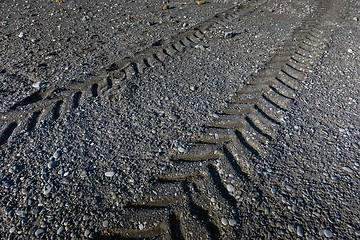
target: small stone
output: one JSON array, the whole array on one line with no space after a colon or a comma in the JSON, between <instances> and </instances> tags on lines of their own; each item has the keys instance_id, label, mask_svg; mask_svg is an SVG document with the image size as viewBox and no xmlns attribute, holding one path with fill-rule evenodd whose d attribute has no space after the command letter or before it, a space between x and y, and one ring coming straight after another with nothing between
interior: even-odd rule
<instances>
[{"instance_id":1,"label":"small stone","mask_svg":"<svg viewBox=\"0 0 360 240\"><path fill-rule=\"evenodd\" d=\"M202 50L202 51L206 50L205 46L203 45L195 45L195 48L198 49Z\"/></svg>"},{"instance_id":2,"label":"small stone","mask_svg":"<svg viewBox=\"0 0 360 240\"><path fill-rule=\"evenodd\" d=\"M57 231L57 235L60 235L64 230L64 226L60 226Z\"/></svg>"},{"instance_id":3,"label":"small stone","mask_svg":"<svg viewBox=\"0 0 360 240\"><path fill-rule=\"evenodd\" d=\"M23 38L24 36L24 32L20 32L18 35L19 38Z\"/></svg>"},{"instance_id":4,"label":"small stone","mask_svg":"<svg viewBox=\"0 0 360 240\"><path fill-rule=\"evenodd\" d=\"M287 185L285 186L288 191L292 191L293 189L294 188L290 185Z\"/></svg>"},{"instance_id":5,"label":"small stone","mask_svg":"<svg viewBox=\"0 0 360 240\"><path fill-rule=\"evenodd\" d=\"M359 18L357 17L353 17L354 22L355 21L359 21Z\"/></svg>"},{"instance_id":6,"label":"small stone","mask_svg":"<svg viewBox=\"0 0 360 240\"><path fill-rule=\"evenodd\" d=\"M233 192L235 189L233 185L229 184L226 186L226 187L229 192Z\"/></svg>"},{"instance_id":7,"label":"small stone","mask_svg":"<svg viewBox=\"0 0 360 240\"><path fill-rule=\"evenodd\" d=\"M11 167L10 167L8 171L10 172L8 173L13 173L11 174L15 173L17 168L15 167L17 166L13 166Z\"/></svg>"},{"instance_id":8,"label":"small stone","mask_svg":"<svg viewBox=\"0 0 360 240\"><path fill-rule=\"evenodd\" d=\"M46 85L46 83L42 81L37 81L39 82L36 82L31 85L32 87L37 89L44 88Z\"/></svg>"},{"instance_id":9,"label":"small stone","mask_svg":"<svg viewBox=\"0 0 360 240\"><path fill-rule=\"evenodd\" d=\"M25 211L21 210L17 210L19 211L16 211L16 215L20 217L24 217Z\"/></svg>"},{"instance_id":10,"label":"small stone","mask_svg":"<svg viewBox=\"0 0 360 240\"><path fill-rule=\"evenodd\" d=\"M105 176L108 177L113 177L115 175L115 171L109 171L105 173Z\"/></svg>"},{"instance_id":11,"label":"small stone","mask_svg":"<svg viewBox=\"0 0 360 240\"><path fill-rule=\"evenodd\" d=\"M84 215L83 217L83 221L87 221L91 218L87 215Z\"/></svg>"},{"instance_id":12,"label":"small stone","mask_svg":"<svg viewBox=\"0 0 360 240\"><path fill-rule=\"evenodd\" d=\"M180 153L185 153L186 151L186 149L180 146L179 145L178 150Z\"/></svg>"},{"instance_id":13,"label":"small stone","mask_svg":"<svg viewBox=\"0 0 360 240\"><path fill-rule=\"evenodd\" d=\"M234 32L230 31L229 32L225 32L224 34L225 38L231 38L235 36L236 34Z\"/></svg>"},{"instance_id":14,"label":"small stone","mask_svg":"<svg viewBox=\"0 0 360 240\"><path fill-rule=\"evenodd\" d=\"M349 48L347 51L348 53L352 54L353 52L353 50Z\"/></svg>"},{"instance_id":15,"label":"small stone","mask_svg":"<svg viewBox=\"0 0 360 240\"><path fill-rule=\"evenodd\" d=\"M331 238L333 235L333 234L330 230L326 229L324 229L324 234L327 238Z\"/></svg>"},{"instance_id":16,"label":"small stone","mask_svg":"<svg viewBox=\"0 0 360 240\"><path fill-rule=\"evenodd\" d=\"M144 229L144 225L141 223L139 223L139 230L143 230Z\"/></svg>"},{"instance_id":17,"label":"small stone","mask_svg":"<svg viewBox=\"0 0 360 240\"><path fill-rule=\"evenodd\" d=\"M52 187L48 185L49 186L44 187L43 192L44 196L45 195L51 194L50 193L52 189Z\"/></svg>"},{"instance_id":18,"label":"small stone","mask_svg":"<svg viewBox=\"0 0 360 240\"><path fill-rule=\"evenodd\" d=\"M297 228L297 234L299 237L303 237L304 235L304 231L302 226L298 225Z\"/></svg>"},{"instance_id":19,"label":"small stone","mask_svg":"<svg viewBox=\"0 0 360 240\"><path fill-rule=\"evenodd\" d=\"M221 223L225 226L229 225L228 224L228 222L226 218L221 218Z\"/></svg>"},{"instance_id":20,"label":"small stone","mask_svg":"<svg viewBox=\"0 0 360 240\"><path fill-rule=\"evenodd\" d=\"M15 227L11 227L13 228L9 228L11 229L9 230L10 234L14 233L16 229Z\"/></svg>"},{"instance_id":21,"label":"small stone","mask_svg":"<svg viewBox=\"0 0 360 240\"><path fill-rule=\"evenodd\" d=\"M235 226L237 223L235 219L230 219L229 222L230 227L231 226Z\"/></svg>"},{"instance_id":22,"label":"small stone","mask_svg":"<svg viewBox=\"0 0 360 240\"><path fill-rule=\"evenodd\" d=\"M84 236L87 237L90 235L90 232L87 228L84 233Z\"/></svg>"},{"instance_id":23,"label":"small stone","mask_svg":"<svg viewBox=\"0 0 360 240\"><path fill-rule=\"evenodd\" d=\"M197 0L195 1L197 5L201 5L206 3L206 0Z\"/></svg>"},{"instance_id":24,"label":"small stone","mask_svg":"<svg viewBox=\"0 0 360 240\"><path fill-rule=\"evenodd\" d=\"M53 155L54 158L57 159L61 156L61 152L62 153L60 149L59 149L55 151Z\"/></svg>"},{"instance_id":25,"label":"small stone","mask_svg":"<svg viewBox=\"0 0 360 240\"><path fill-rule=\"evenodd\" d=\"M359 237L360 235L360 229L355 231L355 235Z\"/></svg>"},{"instance_id":26,"label":"small stone","mask_svg":"<svg viewBox=\"0 0 360 240\"><path fill-rule=\"evenodd\" d=\"M342 168L342 169L350 173L353 173L353 170L349 167L345 166L343 167Z\"/></svg>"},{"instance_id":27,"label":"small stone","mask_svg":"<svg viewBox=\"0 0 360 240\"><path fill-rule=\"evenodd\" d=\"M36 230L35 235L37 237L41 236L44 232L44 229L40 228Z\"/></svg>"},{"instance_id":28,"label":"small stone","mask_svg":"<svg viewBox=\"0 0 360 240\"><path fill-rule=\"evenodd\" d=\"M274 194L278 191L277 190L276 188L271 188L271 193Z\"/></svg>"},{"instance_id":29,"label":"small stone","mask_svg":"<svg viewBox=\"0 0 360 240\"><path fill-rule=\"evenodd\" d=\"M270 209L269 208L265 208L265 211L264 211L267 216L270 212Z\"/></svg>"},{"instance_id":30,"label":"small stone","mask_svg":"<svg viewBox=\"0 0 360 240\"><path fill-rule=\"evenodd\" d=\"M180 117L179 116L175 114L171 114L170 116L169 114L169 119L175 121L179 119Z\"/></svg>"},{"instance_id":31,"label":"small stone","mask_svg":"<svg viewBox=\"0 0 360 240\"><path fill-rule=\"evenodd\" d=\"M106 228L108 227L109 223L109 222L110 221L107 220L103 221L102 226Z\"/></svg>"},{"instance_id":32,"label":"small stone","mask_svg":"<svg viewBox=\"0 0 360 240\"><path fill-rule=\"evenodd\" d=\"M50 161L47 166L48 166L49 169L55 168L57 164L55 161Z\"/></svg>"}]
</instances>

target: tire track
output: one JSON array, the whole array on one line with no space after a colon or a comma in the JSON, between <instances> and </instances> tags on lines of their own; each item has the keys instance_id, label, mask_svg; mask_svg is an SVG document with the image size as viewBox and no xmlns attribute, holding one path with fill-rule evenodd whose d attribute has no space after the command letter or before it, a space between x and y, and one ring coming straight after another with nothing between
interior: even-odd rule
<instances>
[{"instance_id":1,"label":"tire track","mask_svg":"<svg viewBox=\"0 0 360 240\"><path fill-rule=\"evenodd\" d=\"M165 64L167 58L172 57L188 48L193 48L205 38L209 31L232 20L245 12L251 12L260 4L256 2L246 5L240 4L224 12L215 15L213 18L199 24L175 36L168 40L161 40L154 43L146 49L140 52L135 53L133 57L127 57L117 62L111 64L99 71L91 73L89 77L80 83L71 83L64 86L53 86L45 89L41 89L34 93L17 102L6 111L0 113L0 120L5 126L0 131L0 146L6 144L10 138L23 130L18 128L25 125L25 131L32 131L44 119L49 122L53 122L63 117L66 112L70 112L79 107L84 100L88 98L95 98L103 96L109 89L126 87L127 82L131 81L132 77L143 73L145 69L153 66Z\"/></svg>"},{"instance_id":2,"label":"tire track","mask_svg":"<svg viewBox=\"0 0 360 240\"><path fill-rule=\"evenodd\" d=\"M136 215L142 216L146 215L142 209L156 208L160 222L155 228L135 229L127 228L116 228L109 230L109 237L121 239L143 239L147 238L166 239L193 239L191 232L196 233L204 239L235 239L246 238L249 233L245 230L247 224L253 224L251 215L262 202L262 190L258 187L259 177L256 171L256 163L252 156L266 157L266 144L277 138L277 130L284 121L284 117L289 110L314 63L324 53L331 37L331 31L326 28L326 21L334 21L338 1L319 0L316 9L278 50L269 62L259 71L251 76L246 85L240 89L229 99L227 108L221 110L217 113L219 117L207 125L204 132L191 140L192 146L188 153L173 156L171 160L175 169L180 169L181 173L174 170L160 176L154 176L154 188L151 192L156 192L160 189L166 189L164 196L160 194L144 196L151 201L143 201L129 205L124 214L132 216L136 207ZM236 185L230 184L229 178L230 174L235 179Z\"/></svg>"}]
</instances>

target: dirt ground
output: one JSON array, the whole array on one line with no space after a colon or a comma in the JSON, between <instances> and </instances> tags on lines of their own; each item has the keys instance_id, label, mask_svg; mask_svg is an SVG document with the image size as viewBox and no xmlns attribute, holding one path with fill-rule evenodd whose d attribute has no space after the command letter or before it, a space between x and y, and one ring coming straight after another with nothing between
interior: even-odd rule
<instances>
[{"instance_id":1,"label":"dirt ground","mask_svg":"<svg viewBox=\"0 0 360 240\"><path fill-rule=\"evenodd\" d=\"M360 3L354 0L258 0L169 1L84 1L73 0L48 1L1 1L0 16L0 239L318 239L360 239L359 198L360 122Z\"/></svg>"}]
</instances>

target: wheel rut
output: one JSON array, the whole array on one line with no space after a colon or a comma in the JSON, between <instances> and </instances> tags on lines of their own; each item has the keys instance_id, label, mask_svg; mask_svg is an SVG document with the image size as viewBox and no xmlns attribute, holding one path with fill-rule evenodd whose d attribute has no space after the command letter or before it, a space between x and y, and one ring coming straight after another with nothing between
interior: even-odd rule
<instances>
[{"instance_id":1,"label":"wheel rut","mask_svg":"<svg viewBox=\"0 0 360 240\"><path fill-rule=\"evenodd\" d=\"M147 215L142 209L157 209L152 213L159 223L155 228L135 229L130 226L109 229L107 233L98 238L131 239L193 239L192 233L197 233L205 239L245 239L250 236L245 226L252 223L252 213L262 202L261 178L255 169L257 164L254 159L261 159L267 155L266 144L277 139L277 130L283 122L304 83L308 78L312 65L323 55L331 40L331 31L326 27L327 21L333 21L337 14L336 7L337 1L324 1L318 0L315 11L308 16L275 53L273 57L257 72L248 79L246 85L237 90L229 99L227 107L215 113L218 117L204 126L206 130L191 140L191 148L185 153L173 155L170 160L176 168L183 169L182 173L172 171L160 176L154 176L152 192L156 192L160 189L167 189L166 196L153 195L144 196L148 200L130 204L123 209L125 216L131 216L132 221L136 222L137 216ZM227 180L229 174L237 179L236 184Z\"/></svg>"},{"instance_id":2,"label":"wheel rut","mask_svg":"<svg viewBox=\"0 0 360 240\"><path fill-rule=\"evenodd\" d=\"M266 145L277 138L277 131L307 78L312 66L321 56L327 48L331 38L331 32L326 26L326 21L334 21L338 1L319 0L315 11L308 16L275 53L273 57L257 72L252 75L246 81L246 85L231 94L226 108L221 109L216 113L217 118L205 125L205 130L190 141L191 148L185 153L171 156L169 160L176 169L182 169L182 173L171 169L167 173L153 176L149 193L139 200L130 202L119 210L123 218L123 225L104 229L103 233L95 237L99 239L194 239L194 233L204 239L246 239L249 233L244 229L246 224L252 224L252 213L262 202L261 178L256 171L256 159L260 159L267 154ZM16 103L5 112L0 114L3 128L0 133L0 146L6 146L12 137L26 131L31 131L38 126L41 121L58 121L67 113L79 107L85 98L100 98L112 89L121 87L135 75L142 74L146 68L163 64L170 58L187 48L194 48L202 38L206 37L209 31L242 14L251 12L258 7L259 3L236 6L174 37L168 41L160 41L153 44L148 49L113 63L101 70L93 73L83 82L59 87L55 86L40 90ZM228 180L229 175L233 176L234 182ZM148 224L139 226L140 220Z\"/></svg>"},{"instance_id":3,"label":"wheel rut","mask_svg":"<svg viewBox=\"0 0 360 240\"><path fill-rule=\"evenodd\" d=\"M66 112L70 112L79 107L84 100L88 98L102 98L109 90L124 87L131 78L136 75L142 74L146 68L158 65L162 65L170 58L183 51L187 48L194 48L210 31L244 13L253 11L260 3L256 2L246 5L242 4L238 5L207 20L167 40L160 40L154 43L143 51L134 53L132 57L126 57L119 61L113 63L102 69L90 73L86 79L82 79L79 83L70 83L63 86L51 86L37 91L17 102L4 112L0 112L0 119L6 126L0 132L0 146L6 144L15 134L24 130L29 132L35 128L42 119L47 119L51 121L55 121L62 118ZM23 129L16 130L19 126L23 126L22 122L32 122ZM35 119L34 114L38 116ZM36 114L41 111L40 115Z\"/></svg>"}]
</instances>

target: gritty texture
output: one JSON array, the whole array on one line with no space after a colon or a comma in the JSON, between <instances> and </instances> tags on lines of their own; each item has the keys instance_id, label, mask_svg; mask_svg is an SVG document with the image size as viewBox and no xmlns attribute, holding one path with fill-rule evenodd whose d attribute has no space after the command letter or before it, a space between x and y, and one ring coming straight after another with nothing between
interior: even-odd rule
<instances>
[{"instance_id":1,"label":"gritty texture","mask_svg":"<svg viewBox=\"0 0 360 240\"><path fill-rule=\"evenodd\" d=\"M85 99L81 104L57 122L45 117L34 130L20 132L1 147L0 157L1 195L0 208L0 238L8 239L65 238L91 238L123 228L148 229L167 219L166 209L127 210L130 202L144 201L144 196L155 191L156 195L177 196L179 187L174 183L168 188L156 188L153 177L171 170L178 173L187 172L193 165L177 165L169 161L173 154L187 152L191 146L188 139L204 129L204 125L217 117L215 113L224 106L235 91L242 88L252 74L265 64L292 32L316 7L313 1L275 1L267 1L253 12L242 12L234 19L210 31L201 42L134 76L103 95ZM221 216L218 220L229 240L237 238L227 229L235 226L248 236L286 239L331 237L341 239L355 239L359 231L359 173L359 84L360 22L356 21L360 7L356 1L348 1L349 5L341 11L339 21L327 23L332 32L332 38L324 55L316 63L280 129L278 138L269 145L267 157L253 157L259 179L252 184L263 191L262 202L256 209L240 206L248 201L238 201L239 209L249 209L244 225L233 219L228 206L216 195L207 197ZM51 84L64 85L117 60L122 59L146 48L158 40L168 38L233 6L234 1L211 1L199 6L190 1L171 1L170 9L163 11L161 1L127 1L126 5L111 0L93 3L81 1L64 1L60 4L44 2L1 3L0 59L0 81L1 111L4 112L16 102L35 91L32 84L41 81ZM190 239L208 237L205 226L198 229L194 226L187 226L185 236ZM238 177L227 174L226 190L235 194ZM183 213L184 220L201 225L202 220ZM252 199L252 194L245 189L242 198Z\"/></svg>"}]
</instances>

